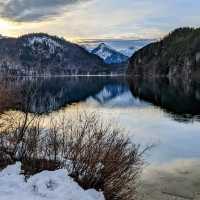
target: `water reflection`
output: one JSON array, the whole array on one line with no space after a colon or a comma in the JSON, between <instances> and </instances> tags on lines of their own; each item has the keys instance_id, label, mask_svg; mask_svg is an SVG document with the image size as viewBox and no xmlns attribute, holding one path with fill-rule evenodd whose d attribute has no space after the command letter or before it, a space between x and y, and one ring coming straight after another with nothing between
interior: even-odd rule
<instances>
[{"instance_id":1,"label":"water reflection","mask_svg":"<svg viewBox=\"0 0 200 200\"><path fill-rule=\"evenodd\" d=\"M28 108L30 112L44 113L44 118L48 120L49 116L45 113L50 113L59 120L63 115L73 117L78 106L79 111L96 112L100 114L103 119L107 121L111 120L122 128L125 128L135 142L144 145L153 143L158 144L147 159L152 163L164 163L179 159L200 158L200 152L199 146L200 136L200 125L198 116L200 112L200 85L196 82L184 84L183 82L155 79L145 79L141 78L133 79L127 81L126 78L78 77L65 77L61 78L25 78L1 79L0 90L1 97L0 100L0 111L15 110L23 111Z\"/></svg>"},{"instance_id":2,"label":"water reflection","mask_svg":"<svg viewBox=\"0 0 200 200\"><path fill-rule=\"evenodd\" d=\"M121 85L125 80L121 79L117 79L93 77L81 77L45 78L38 78L23 77L19 78L15 78L11 79L7 78L2 78L0 81L0 95L1 93L0 106L2 112L8 109L13 109L24 110L26 105L25 104L27 98L29 98L29 103L31 104L29 112L42 113L48 113L66 106L86 100L89 96L94 96L98 93L103 89L105 85L111 84L117 84L119 81Z\"/></svg>"},{"instance_id":3,"label":"water reflection","mask_svg":"<svg viewBox=\"0 0 200 200\"><path fill-rule=\"evenodd\" d=\"M29 112L46 113L54 111L71 104L81 102L87 101L91 103L95 103L101 106L116 107L142 107L147 106L151 103L159 107L175 120L183 122L191 121L200 119L200 83L196 81L194 82L184 82L180 80L158 79L150 79L138 77L127 81L125 77L117 77L113 78L109 77L83 77L37 78L20 77L16 78L0 78L0 111L4 111L10 109L24 110L26 101L30 102Z\"/></svg>"},{"instance_id":4,"label":"water reflection","mask_svg":"<svg viewBox=\"0 0 200 200\"><path fill-rule=\"evenodd\" d=\"M137 77L129 80L130 89L133 95L138 97L144 100L152 103L157 106L161 108L176 120L183 122L194 120L200 120L200 82L195 81L191 82L185 82L179 79L172 79L172 80L165 78L151 78Z\"/></svg>"},{"instance_id":5,"label":"water reflection","mask_svg":"<svg viewBox=\"0 0 200 200\"><path fill-rule=\"evenodd\" d=\"M131 139L136 143L143 145L154 143L158 145L147 155L146 159L151 165L145 169L143 177L145 187L142 193L151 199L163 199L163 188L167 189L171 192L178 191L178 194L185 195L192 194L194 189L196 191L200 183L196 178L199 174L200 159L200 150L199 146L200 136L200 125L199 121L200 109L200 84L198 81L186 82L179 80L140 78L128 79L124 77L117 77L113 78L109 77L73 77L51 78L25 78L20 77L16 78L0 78L0 111L15 110L23 111L28 108L30 112L44 114L43 117L47 120L53 116L57 120L62 119L62 116L73 117L78 106L79 111L95 112L100 113L101 117L106 121L112 119L121 127L126 129ZM156 187L160 189L154 193ZM45 113L51 113L50 117ZM13 112L14 115L19 112Z\"/></svg>"}]
</instances>

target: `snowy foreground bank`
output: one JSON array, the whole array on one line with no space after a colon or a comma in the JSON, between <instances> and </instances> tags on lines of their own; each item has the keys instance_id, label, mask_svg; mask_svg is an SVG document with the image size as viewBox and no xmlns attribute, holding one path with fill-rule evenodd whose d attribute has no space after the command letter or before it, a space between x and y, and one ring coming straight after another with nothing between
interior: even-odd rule
<instances>
[{"instance_id":1,"label":"snowy foreground bank","mask_svg":"<svg viewBox=\"0 0 200 200\"><path fill-rule=\"evenodd\" d=\"M94 190L89 190L85 191L67 175L67 171L63 169L51 172L47 171L42 172L33 176L26 181L24 176L20 174L21 166L20 162L16 164L8 167L0 172L0 200L41 200L46 200L44 199L52 200L50 199L59 200L104 200L103 194Z\"/></svg>"}]
</instances>

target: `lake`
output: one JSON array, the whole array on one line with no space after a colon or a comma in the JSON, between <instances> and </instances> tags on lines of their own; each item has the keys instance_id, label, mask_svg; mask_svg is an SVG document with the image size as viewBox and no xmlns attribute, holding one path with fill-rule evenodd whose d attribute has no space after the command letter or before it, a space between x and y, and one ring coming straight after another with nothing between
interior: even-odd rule
<instances>
[{"instance_id":1,"label":"lake","mask_svg":"<svg viewBox=\"0 0 200 200\"><path fill-rule=\"evenodd\" d=\"M0 103L0 111L16 110L20 112L26 109L24 104L27 100L25 92L29 88L32 93L28 101L32 102L28 112L37 113L47 119L53 116L58 118L63 115L69 115L72 117L79 112L96 112L104 120L113 123L113 126L117 126L123 129L125 134L128 134L133 142L140 144L144 147L153 143L155 146L151 151L146 154L145 159L149 164L147 169L160 166L169 169L171 165L177 169L182 169L183 165L188 166L192 169L196 166L199 166L200 152L200 82L194 81L171 80L164 78L147 78L137 77L133 78L119 77L77 77L70 76L66 77L59 77L49 78L35 77L1 78L0 91L1 96ZM30 88L36 88L34 91Z\"/></svg>"}]
</instances>

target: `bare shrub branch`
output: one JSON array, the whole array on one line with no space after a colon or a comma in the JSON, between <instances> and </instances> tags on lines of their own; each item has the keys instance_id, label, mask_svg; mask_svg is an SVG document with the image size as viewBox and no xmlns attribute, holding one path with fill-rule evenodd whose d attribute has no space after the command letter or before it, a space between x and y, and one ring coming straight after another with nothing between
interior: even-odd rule
<instances>
[{"instance_id":1,"label":"bare shrub branch","mask_svg":"<svg viewBox=\"0 0 200 200\"><path fill-rule=\"evenodd\" d=\"M110 124L105 123L94 113L87 114L85 113L81 114L75 119L71 120L64 118L58 122L52 118L48 129L42 126L42 117L35 115L30 116L27 111L17 120L13 116L5 115L8 124L6 129L1 129L0 138L0 157L7 159L9 162L22 161L24 170L31 174L44 170L52 170L63 167L67 168L69 175L85 189L94 188L99 191L103 191L107 200L135 200L137 180L143 164L142 155L148 148L140 152L140 146L132 143L122 132L122 130L115 128Z\"/></svg>"}]
</instances>

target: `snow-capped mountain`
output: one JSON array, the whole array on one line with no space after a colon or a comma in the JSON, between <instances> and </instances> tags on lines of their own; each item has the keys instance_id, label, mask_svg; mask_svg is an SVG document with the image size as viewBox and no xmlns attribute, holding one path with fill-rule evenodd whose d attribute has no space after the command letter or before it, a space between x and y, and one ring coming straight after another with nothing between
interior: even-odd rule
<instances>
[{"instance_id":1,"label":"snow-capped mountain","mask_svg":"<svg viewBox=\"0 0 200 200\"><path fill-rule=\"evenodd\" d=\"M104 60L106 64L114 64L123 63L127 61L128 60L128 56L126 56L120 52L117 51L111 47L105 44L106 43L102 43L100 44L90 52L96 55L97 55Z\"/></svg>"},{"instance_id":2,"label":"snow-capped mountain","mask_svg":"<svg viewBox=\"0 0 200 200\"><path fill-rule=\"evenodd\" d=\"M98 40L84 40L78 43L90 52L95 48L102 43L104 43L108 46L111 47L117 51L125 55L126 56L130 57L138 50L151 43L157 41L154 39L104 39L106 40L102 39Z\"/></svg>"},{"instance_id":3,"label":"snow-capped mountain","mask_svg":"<svg viewBox=\"0 0 200 200\"><path fill-rule=\"evenodd\" d=\"M109 66L106 65L102 59L95 55L90 53L80 46L76 44L67 41L62 38L58 38L57 36L51 36L47 34L41 33L34 34L30 34L24 35L18 38L9 38L7 37L0 39L0 73L10 74L15 75L62 75L74 74L72 75L81 74L94 74L111 73Z\"/></svg>"}]
</instances>

